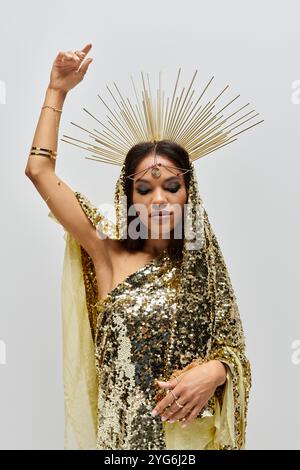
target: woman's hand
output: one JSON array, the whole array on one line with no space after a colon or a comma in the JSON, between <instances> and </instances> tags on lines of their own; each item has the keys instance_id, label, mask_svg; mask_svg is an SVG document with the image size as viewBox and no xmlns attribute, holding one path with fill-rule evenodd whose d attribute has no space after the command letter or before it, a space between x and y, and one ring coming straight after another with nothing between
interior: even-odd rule
<instances>
[{"instance_id":1,"label":"woman's hand","mask_svg":"<svg viewBox=\"0 0 300 470\"><path fill-rule=\"evenodd\" d=\"M157 381L158 386L169 391L165 397L157 404L152 412L152 416L161 415L162 421L174 422L178 420L184 420L183 427L192 421L200 412L214 393L216 388L224 383L226 379L226 369L222 362L216 360L212 360L197 366L193 367L190 371L186 372L178 377L167 382Z\"/></svg>"},{"instance_id":2,"label":"woman's hand","mask_svg":"<svg viewBox=\"0 0 300 470\"><path fill-rule=\"evenodd\" d=\"M91 58L85 59L92 46L91 44L87 44L82 50L62 52L59 52L53 64L50 76L50 80L48 88L66 93L82 81L89 66L93 59Z\"/></svg>"}]
</instances>

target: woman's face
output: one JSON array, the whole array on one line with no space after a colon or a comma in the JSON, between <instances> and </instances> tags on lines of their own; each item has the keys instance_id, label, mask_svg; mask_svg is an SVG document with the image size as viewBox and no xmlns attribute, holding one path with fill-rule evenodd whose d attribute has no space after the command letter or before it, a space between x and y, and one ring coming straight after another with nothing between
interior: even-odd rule
<instances>
[{"instance_id":1,"label":"woman's face","mask_svg":"<svg viewBox=\"0 0 300 470\"><path fill-rule=\"evenodd\" d=\"M144 175L142 171L154 163L153 153L143 159L136 168L134 173L141 172L134 176L132 201L141 221L148 229L148 234L149 238L159 238L164 234L164 238L170 238L167 236L173 230L182 219L184 205L187 201L187 191L185 185L184 178L180 169L178 169L173 161L164 156L157 155L157 162L173 167L169 170L163 166L159 166L161 174L159 178L153 178L150 168ZM164 213L165 211L165 215L158 215ZM179 172L179 176L175 175Z\"/></svg>"}]
</instances>

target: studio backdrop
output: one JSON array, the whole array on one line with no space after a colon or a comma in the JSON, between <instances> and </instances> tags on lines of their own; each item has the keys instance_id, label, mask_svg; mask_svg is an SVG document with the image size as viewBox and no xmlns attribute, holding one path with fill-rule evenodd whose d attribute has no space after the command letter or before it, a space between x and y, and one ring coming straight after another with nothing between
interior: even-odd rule
<instances>
[{"instance_id":1,"label":"studio backdrop","mask_svg":"<svg viewBox=\"0 0 300 470\"><path fill-rule=\"evenodd\" d=\"M1 4L0 126L1 132L1 248L0 373L0 449L63 449L64 421L61 305L61 280L65 242L63 228L48 218L49 209L24 173L33 136L48 83L52 63L59 51L80 49L87 43L93 43L93 61L83 82L68 93L61 118L59 135L83 136L70 122L91 125L83 106L105 121L107 112L97 96L109 97L107 86L116 81L121 90L129 91L131 75L139 81L141 71L149 73L154 82L162 71L165 89L171 90L178 68L182 69L182 84L188 83L194 72L198 71L194 88L200 91L213 76L212 96L229 84L228 97L240 96L240 102L256 110L264 122L238 137L237 141L202 158L195 164L200 194L221 247L233 284L245 333L248 356L252 366L252 386L250 394L246 449L299 449L300 391L299 253L298 242L300 237L299 134L300 106L299 27L300 4L295 0L280 2L254 0L246 4L233 0L211 3L200 1L105 1L24 2L14 0ZM56 173L75 191L80 191L98 205L112 204L119 168L86 159L88 152L59 140Z\"/></svg>"}]
</instances>

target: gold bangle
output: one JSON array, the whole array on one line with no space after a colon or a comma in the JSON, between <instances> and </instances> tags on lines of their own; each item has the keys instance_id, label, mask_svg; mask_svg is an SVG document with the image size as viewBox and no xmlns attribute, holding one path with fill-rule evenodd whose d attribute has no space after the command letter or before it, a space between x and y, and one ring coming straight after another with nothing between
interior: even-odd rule
<instances>
[{"instance_id":1,"label":"gold bangle","mask_svg":"<svg viewBox=\"0 0 300 470\"><path fill-rule=\"evenodd\" d=\"M54 156L54 155L43 152L36 151L32 151L31 150L30 155L41 156L55 160L56 160L56 156Z\"/></svg>"},{"instance_id":2,"label":"gold bangle","mask_svg":"<svg viewBox=\"0 0 300 470\"><path fill-rule=\"evenodd\" d=\"M33 150L37 150L45 152L47 152L53 155L57 155L57 152L53 150L39 147L36 147L32 146L31 149Z\"/></svg>"},{"instance_id":3,"label":"gold bangle","mask_svg":"<svg viewBox=\"0 0 300 470\"><path fill-rule=\"evenodd\" d=\"M49 149L38 147L34 147L34 145L31 149L30 155L37 155L42 156L56 160L56 158L57 152Z\"/></svg>"},{"instance_id":4,"label":"gold bangle","mask_svg":"<svg viewBox=\"0 0 300 470\"><path fill-rule=\"evenodd\" d=\"M35 153L31 152L29 156L41 156L52 159L52 160L56 160L56 157L54 156L49 155L41 153Z\"/></svg>"},{"instance_id":5,"label":"gold bangle","mask_svg":"<svg viewBox=\"0 0 300 470\"><path fill-rule=\"evenodd\" d=\"M60 114L62 113L62 109L59 109L49 105L44 105L43 104L42 109L48 108L51 109L56 112ZM55 119L55 124L57 136L58 138L58 116L56 116Z\"/></svg>"}]
</instances>

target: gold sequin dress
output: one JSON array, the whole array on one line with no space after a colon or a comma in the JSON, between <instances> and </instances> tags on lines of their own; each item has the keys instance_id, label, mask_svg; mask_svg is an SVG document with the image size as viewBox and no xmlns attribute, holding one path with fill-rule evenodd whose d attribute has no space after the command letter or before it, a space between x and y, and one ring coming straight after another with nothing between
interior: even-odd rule
<instances>
[{"instance_id":1,"label":"gold sequin dress","mask_svg":"<svg viewBox=\"0 0 300 470\"><path fill-rule=\"evenodd\" d=\"M65 415L65 449L148 449L244 449L245 443L246 419L251 378L250 364L245 354L245 340L236 300L221 251L199 194L193 166L189 194L190 211L188 217L201 245L187 245L195 240L185 238L182 261L172 261L166 250L120 283L103 299L99 299L94 265L90 257L69 233L65 232L66 245L62 284L62 299L64 355ZM153 418L150 411L156 406L154 378L168 379L174 370L182 369L196 359L202 360L219 359L227 365L227 376L225 384L219 387L196 419L184 429L177 423L162 422L160 417ZM110 221L81 192L74 192L82 209L94 227L112 238L119 238L118 228ZM120 202L124 187L124 173L122 168L115 190L115 205L120 218Z\"/></svg>"}]
</instances>

